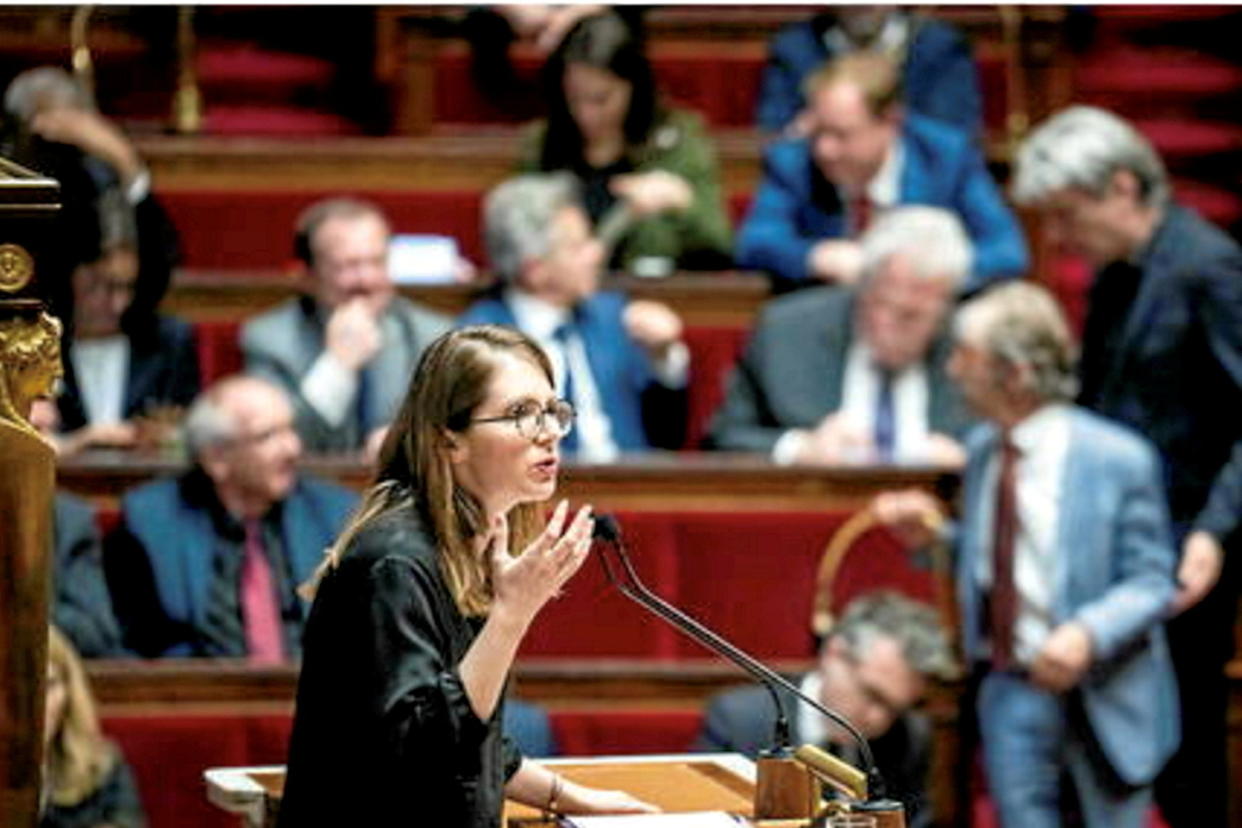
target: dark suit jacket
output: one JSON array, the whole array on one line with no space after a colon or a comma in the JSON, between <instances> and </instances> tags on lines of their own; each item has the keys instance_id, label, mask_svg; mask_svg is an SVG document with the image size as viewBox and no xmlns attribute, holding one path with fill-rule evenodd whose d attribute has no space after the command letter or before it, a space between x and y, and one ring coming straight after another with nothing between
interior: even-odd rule
<instances>
[{"instance_id":1,"label":"dark suit jacket","mask_svg":"<svg viewBox=\"0 0 1242 828\"><path fill-rule=\"evenodd\" d=\"M53 590L51 608L53 621L70 640L83 658L114 656L121 654L121 635L112 607L103 570L102 541L95 520L95 511L86 501L62 491L55 494L53 530L54 562L52 577Z\"/></svg>"},{"instance_id":2,"label":"dark suit jacket","mask_svg":"<svg viewBox=\"0 0 1242 828\"><path fill-rule=\"evenodd\" d=\"M907 825L916 828L930 824L931 810L927 805L926 778L930 764L931 734L929 722L922 715L907 713L898 719L885 735L868 741L877 766L887 786L886 795L902 802L906 807ZM740 688L719 693L709 701L703 726L695 745L697 750L739 752L753 758L761 751L772 747L776 713L770 695L762 686ZM790 721L792 741L795 747L804 743L798 724L798 712L801 704L794 695L778 688L782 706Z\"/></svg>"},{"instance_id":3,"label":"dark suit jacket","mask_svg":"<svg viewBox=\"0 0 1242 828\"><path fill-rule=\"evenodd\" d=\"M621 451L641 451L654 445L666 448L679 448L685 433L685 389L666 389L654 379L646 353L628 336L622 318L627 299L619 293L597 293L583 301L575 310L578 331L583 340L594 381L600 394L601 404L611 423L613 439ZM511 309L501 296L483 298L468 308L459 320L461 324L493 324L516 327L516 320Z\"/></svg>"},{"instance_id":4,"label":"dark suit jacket","mask_svg":"<svg viewBox=\"0 0 1242 828\"><path fill-rule=\"evenodd\" d=\"M908 113L899 137L905 154L899 183L898 204L937 206L954 212L961 220L974 248L973 273L962 290L969 293L996 279L1022 275L1029 265L1025 241L1019 222L1004 201L973 138L966 133L942 123ZM848 236L844 201L834 186L826 181L812 157L807 139L776 141L765 152L763 177L737 237L736 261L739 267L766 270L789 282L802 282L809 278L806 261L809 250L821 240Z\"/></svg>"},{"instance_id":5,"label":"dark suit jacket","mask_svg":"<svg viewBox=\"0 0 1242 828\"><path fill-rule=\"evenodd\" d=\"M910 14L911 31L902 72L904 102L909 109L921 115L950 123L971 134L978 134L982 126L982 104L977 70L967 41L957 28L944 22ZM836 22L832 14L824 14L807 21L787 25L776 35L771 44L758 98L756 119L761 128L775 131L783 128L795 117L804 104L802 85L807 76L825 63L840 56L838 52L830 52L822 36Z\"/></svg>"},{"instance_id":6,"label":"dark suit jacket","mask_svg":"<svg viewBox=\"0 0 1242 828\"><path fill-rule=\"evenodd\" d=\"M1120 353L1095 398L1082 402L1107 417L1130 425L1156 444L1162 456L1171 515L1176 529L1201 528L1224 540L1236 531L1242 518L1242 354L1242 248L1227 235L1184 208L1172 204L1140 262L1142 273L1138 294L1126 319Z\"/></svg>"},{"instance_id":7,"label":"dark suit jacket","mask_svg":"<svg viewBox=\"0 0 1242 828\"><path fill-rule=\"evenodd\" d=\"M131 349L129 369L125 387L117 391L124 394L122 413L126 420L142 414L149 408L166 405L188 407L200 391L200 378L196 344L192 328L188 323L175 317L155 316L151 328L128 334ZM72 340L64 342L64 390L58 401L63 430L69 431L84 427L88 421L82 400L72 358Z\"/></svg>"},{"instance_id":8,"label":"dark suit jacket","mask_svg":"<svg viewBox=\"0 0 1242 828\"><path fill-rule=\"evenodd\" d=\"M122 499L123 525L109 542L106 554L107 577L126 646L145 657L199 655L200 630L206 628L216 530L208 507L199 493L206 475L196 468L181 477L156 480L128 492ZM339 486L302 475L284 502L281 515L282 543L294 584L302 584L310 577L357 502L356 494Z\"/></svg>"},{"instance_id":9,"label":"dark suit jacket","mask_svg":"<svg viewBox=\"0 0 1242 828\"><path fill-rule=\"evenodd\" d=\"M845 289L825 286L795 293L769 302L763 309L749 345L731 375L724 402L711 421L707 441L710 447L731 450L770 452L781 435L790 428L813 428L823 417L837 410L842 403L846 356L853 337L854 292ZM943 372L951 347L946 335L935 339L925 361L929 385L929 427L934 431L960 438L972 421L956 386Z\"/></svg>"}]
</instances>

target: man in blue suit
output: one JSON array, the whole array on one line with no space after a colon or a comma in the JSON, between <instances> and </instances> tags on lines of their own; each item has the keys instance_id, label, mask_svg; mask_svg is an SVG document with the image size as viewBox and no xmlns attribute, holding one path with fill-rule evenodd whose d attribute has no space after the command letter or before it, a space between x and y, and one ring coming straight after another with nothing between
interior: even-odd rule
<instances>
[{"instance_id":1,"label":"man in blue suit","mask_svg":"<svg viewBox=\"0 0 1242 828\"><path fill-rule=\"evenodd\" d=\"M529 174L504 182L488 194L484 208L484 228L491 264L500 281L498 291L470 306L460 319L461 324L491 323L516 327L534 338L551 357L559 390L577 409L577 427L561 443L562 449L590 462L609 462L621 452L644 450L651 445L678 449L685 435L685 396L690 361L679 317L665 305L648 301L629 301L621 294L598 291L604 249L593 236L572 178L562 174Z\"/></svg>"},{"instance_id":2,"label":"man in blue suit","mask_svg":"<svg viewBox=\"0 0 1242 828\"><path fill-rule=\"evenodd\" d=\"M1156 451L1140 436L1069 403L1074 390L1073 351L1067 326L1053 298L1041 288L1024 282L997 287L963 306L956 321L956 345L949 371L971 404L987 421L968 440L956 573L964 652L979 677L976 707L989 787L1004 826L1059 826L1068 799L1060 789L1063 775L1072 781L1079 811L1088 826L1142 826L1152 798L1152 783L1178 744L1177 687L1161 623L1174 597L1174 554ZM922 491L883 495L873 504L879 519L917 546L931 542L940 514L935 499Z\"/></svg>"},{"instance_id":3,"label":"man in blue suit","mask_svg":"<svg viewBox=\"0 0 1242 828\"><path fill-rule=\"evenodd\" d=\"M1227 819L1226 715L1229 690L1224 668L1231 656L1238 595L1236 564L1226 564L1225 550L1236 546L1242 515L1242 323L1242 250L1233 239L1170 199L1165 167L1149 142L1125 121L1104 110L1078 105L1057 114L1034 130L1018 151L1013 188L1017 201L1038 207L1053 241L1086 259L1097 270L1089 292L1081 365L1080 404L1143 432L1160 449L1175 539L1180 548L1178 614L1167 627L1182 694L1183 744L1157 784L1157 800L1173 826L1225 826Z\"/></svg>"},{"instance_id":4,"label":"man in blue suit","mask_svg":"<svg viewBox=\"0 0 1242 828\"><path fill-rule=\"evenodd\" d=\"M974 136L982 129L982 105L978 75L967 38L954 26L902 8L871 6L836 6L809 19L784 26L771 42L757 102L756 119L759 127L767 131L801 135L799 114L803 108L803 84L807 76L831 60L857 50L875 50L890 55L901 67L901 81L907 106L913 113L949 123Z\"/></svg>"},{"instance_id":5,"label":"man in blue suit","mask_svg":"<svg viewBox=\"0 0 1242 828\"><path fill-rule=\"evenodd\" d=\"M943 123L902 111L897 67L883 55L855 52L817 71L808 81L809 137L775 142L765 153L763 178L738 236L735 257L740 267L767 270L787 285L816 281L851 284L859 274L861 256L856 239L876 215L897 205L922 204L950 209L960 217L974 246L974 271L962 289L969 293L994 280L1022 274L1028 265L1027 248L1018 222L1003 200L971 135Z\"/></svg>"},{"instance_id":6,"label":"man in blue suit","mask_svg":"<svg viewBox=\"0 0 1242 828\"><path fill-rule=\"evenodd\" d=\"M294 411L283 391L265 380L237 375L220 381L197 398L185 422L186 439L196 465L181 477L158 480L128 492L122 500L123 523L105 551L105 568L126 647L145 657L176 656L243 657L269 662L286 660L300 652L301 631L308 606L295 590L310 577L357 500L351 491L298 474L301 444L294 428Z\"/></svg>"}]
</instances>

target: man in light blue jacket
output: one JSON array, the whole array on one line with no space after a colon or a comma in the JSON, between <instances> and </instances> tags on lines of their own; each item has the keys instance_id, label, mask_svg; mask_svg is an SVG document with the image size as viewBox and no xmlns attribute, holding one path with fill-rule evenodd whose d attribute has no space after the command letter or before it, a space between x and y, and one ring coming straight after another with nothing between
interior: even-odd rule
<instances>
[{"instance_id":1,"label":"man in light blue jacket","mask_svg":"<svg viewBox=\"0 0 1242 828\"><path fill-rule=\"evenodd\" d=\"M1175 558L1156 453L1144 438L1067 402L1073 395L1073 353L1066 324L1051 295L1032 284L1016 283L999 287L963 306L956 321L956 346L948 369L971 405L987 420L968 439L961 522L956 528L957 576L964 653L979 679L976 707L989 788L1004 826L1059 826L1066 801L1059 788L1064 775L1071 779L1087 826L1142 826L1152 799L1152 782L1178 744L1180 733L1176 685L1161 623L1173 598ZM884 494L873 504L880 519L914 545L931 541L939 511L936 501L918 491Z\"/></svg>"}]
</instances>

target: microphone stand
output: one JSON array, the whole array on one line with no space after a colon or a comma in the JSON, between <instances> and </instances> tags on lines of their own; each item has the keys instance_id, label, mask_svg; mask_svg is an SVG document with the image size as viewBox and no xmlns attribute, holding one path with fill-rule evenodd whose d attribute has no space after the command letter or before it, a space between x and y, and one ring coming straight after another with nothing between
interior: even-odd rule
<instances>
[{"instance_id":1,"label":"microphone stand","mask_svg":"<svg viewBox=\"0 0 1242 828\"><path fill-rule=\"evenodd\" d=\"M883 799L884 784L867 741L854 725L840 714L805 694L795 685L763 663L654 593L640 579L625 549L618 522L610 515L596 515L594 535L596 539L604 541L600 558L607 578L621 593L707 648L724 656L743 669L763 685L770 693L777 710L775 755L783 758L788 756L790 740L788 719L776 688L781 688L819 712L847 733L857 744L865 765L871 800ZM616 562L609 559L616 556Z\"/></svg>"}]
</instances>

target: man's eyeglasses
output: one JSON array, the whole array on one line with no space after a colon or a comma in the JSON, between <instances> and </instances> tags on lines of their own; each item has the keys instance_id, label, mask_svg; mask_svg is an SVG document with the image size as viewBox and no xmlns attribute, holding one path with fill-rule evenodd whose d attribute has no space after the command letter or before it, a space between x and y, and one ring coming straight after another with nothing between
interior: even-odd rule
<instances>
[{"instance_id":1,"label":"man's eyeglasses","mask_svg":"<svg viewBox=\"0 0 1242 828\"><path fill-rule=\"evenodd\" d=\"M576 416L576 412L572 404L562 399L556 399L545 407L536 401L530 400L520 403L508 415L485 418L470 419L471 424L511 421L520 435L527 439L534 440L546 432L560 438L566 436L572 429Z\"/></svg>"}]
</instances>

